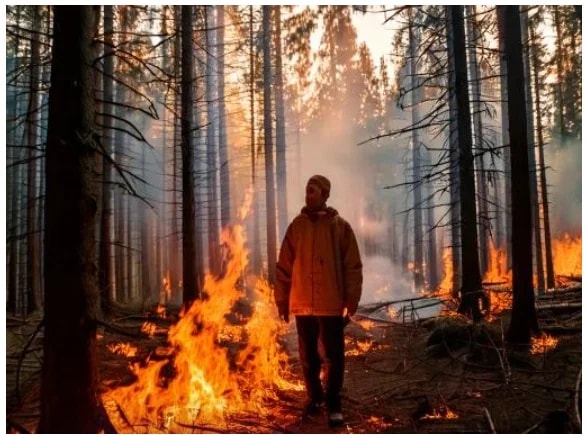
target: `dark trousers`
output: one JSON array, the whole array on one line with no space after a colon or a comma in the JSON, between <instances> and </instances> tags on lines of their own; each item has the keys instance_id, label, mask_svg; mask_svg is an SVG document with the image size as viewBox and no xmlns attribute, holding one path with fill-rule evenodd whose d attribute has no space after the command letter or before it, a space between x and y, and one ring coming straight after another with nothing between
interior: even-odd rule
<instances>
[{"instance_id":1,"label":"dark trousers","mask_svg":"<svg viewBox=\"0 0 587 438\"><path fill-rule=\"evenodd\" d=\"M296 316L296 323L299 347L299 353L308 397L315 402L323 402L323 392L320 377L321 364L324 364L326 391L326 402L329 408L340 409L340 393L342 388L344 376L344 318L337 316Z\"/></svg>"}]
</instances>

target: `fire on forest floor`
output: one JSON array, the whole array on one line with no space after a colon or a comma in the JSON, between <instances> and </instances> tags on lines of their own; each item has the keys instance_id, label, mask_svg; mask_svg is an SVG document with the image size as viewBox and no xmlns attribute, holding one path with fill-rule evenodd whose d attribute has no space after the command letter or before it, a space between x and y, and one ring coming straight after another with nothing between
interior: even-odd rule
<instances>
[{"instance_id":1,"label":"fire on forest floor","mask_svg":"<svg viewBox=\"0 0 587 438\"><path fill-rule=\"evenodd\" d=\"M430 333L439 326L435 319L421 324L397 324L358 318L346 328L347 350L343 409L346 425L338 431L329 430L324 417L302 422L300 418L304 392L292 389L276 390L277 397L265 399L264 414L245 412L227 415L222 423L184 425L180 431L186 433L223 432L284 433L316 433L329 432L362 433L489 433L493 428L499 433L519 433L529 430L536 432L548 430L552 413L567 414L573 423L575 415L577 376L581 366L581 336L563 331L552 336L558 343L553 349L547 349L548 340L544 339L537 354L511 352L506 356L501 346L476 346L447 343L448 348L435 349L430 346ZM134 336L128 337L109 330L101 331L98 341L99 351L100 393L105 394L114 388L127 386L137 379L129 370L129 364L166 358L171 352L163 336L150 337L140 333L141 322L121 319L117 326ZM39 379L33 379L23 393L22 403L7 410L9 421L34 431L38 420ZM145 422L130 424L124 413L124 407L105 397L105 407L118 432L159 433L166 431L158 425ZM580 311L549 306L538 310L542 327L580 327ZM281 344L291 346L288 367L293 379L302 379L295 348L295 332L291 330L282 336ZM484 330L498 334L509 324L507 311L490 322L483 323ZM159 318L149 319L158 332L167 332L177 317L166 320ZM19 356L17 350L8 353L8 358Z\"/></svg>"}]
</instances>

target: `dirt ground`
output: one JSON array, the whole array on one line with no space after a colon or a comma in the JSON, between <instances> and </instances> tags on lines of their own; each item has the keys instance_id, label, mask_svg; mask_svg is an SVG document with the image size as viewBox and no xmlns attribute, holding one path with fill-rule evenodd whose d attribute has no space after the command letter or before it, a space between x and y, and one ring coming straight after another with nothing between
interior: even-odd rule
<instances>
[{"instance_id":1,"label":"dirt ground","mask_svg":"<svg viewBox=\"0 0 587 438\"><path fill-rule=\"evenodd\" d=\"M358 317L346 329L347 351L343 408L345 427L335 430L327 428L325 416L301 420L301 409L305 397L303 392L292 391L280 392L278 400L268 400L272 414L265 418L249 413L238 418L227 418L224 425L212 428L196 427L182 432L259 433L509 433L580 432L582 341L580 323L582 310L549 309L539 312L541 327L553 327L559 344L552 350L535 354L504 349L500 339L509 324L507 311L498 318L474 327L454 316L406 324L376 321ZM7 332L7 409L8 431L35 431L39 416L39 377L42 330L28 346L26 355L21 353L39 323L33 320L26 324L9 323ZM165 336L132 339L107 327L102 329L98 358L102 390L130 383L133 377L128 370L128 359L110 352L105 346L114 342L132 342L144 354L165 342ZM124 421L117 409L106 402L106 410L118 432L165 432L153 427L134 428ZM142 320L129 317L116 324L128 332L137 333ZM301 380L301 373L295 349L291 347L290 362L293 374ZM283 342L295 346L295 334L291 331ZM153 320L163 332L169 325L169 321ZM20 368L18 397L15 389L16 370Z\"/></svg>"}]
</instances>

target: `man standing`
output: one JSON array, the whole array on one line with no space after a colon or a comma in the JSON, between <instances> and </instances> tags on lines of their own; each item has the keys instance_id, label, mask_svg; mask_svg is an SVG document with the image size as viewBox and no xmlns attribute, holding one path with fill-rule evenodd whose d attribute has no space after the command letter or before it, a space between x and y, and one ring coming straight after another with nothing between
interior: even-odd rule
<instances>
[{"instance_id":1,"label":"man standing","mask_svg":"<svg viewBox=\"0 0 587 438\"><path fill-rule=\"evenodd\" d=\"M289 226L282 244L277 265L275 293L275 299L280 317L289 323L289 314L295 314L300 356L308 398L303 416L311 416L319 413L324 397L320 376L321 363L325 368L325 398L328 415L328 422L331 427L339 427L343 425L340 393L342 388L344 375L344 328L350 317L356 312L361 295L362 281L362 264L356 239L351 226L332 208L325 205L330 193L330 181L322 175L313 175L306 185L305 206ZM321 345L322 359L319 352L318 341Z\"/></svg>"}]
</instances>

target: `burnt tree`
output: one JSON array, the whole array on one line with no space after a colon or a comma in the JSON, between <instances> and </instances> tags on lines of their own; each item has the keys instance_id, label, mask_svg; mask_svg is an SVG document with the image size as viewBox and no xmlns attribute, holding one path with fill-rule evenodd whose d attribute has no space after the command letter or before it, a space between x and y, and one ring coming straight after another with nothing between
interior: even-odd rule
<instances>
[{"instance_id":1,"label":"burnt tree","mask_svg":"<svg viewBox=\"0 0 587 438\"><path fill-rule=\"evenodd\" d=\"M45 327L44 338L39 433L97 433L101 427L97 419L98 410L96 354L96 314L98 310L98 281L95 250L96 213L98 209L96 175L97 152L95 138L93 86L94 74L93 31L99 8L90 6L54 6L53 45L46 162L46 186L44 270L45 292L44 315Z\"/></svg>"},{"instance_id":2,"label":"burnt tree","mask_svg":"<svg viewBox=\"0 0 587 438\"><path fill-rule=\"evenodd\" d=\"M504 23L505 54L507 66L508 111L511 158L512 214L512 233L513 304L511 321L507 336L509 342L519 344L529 344L532 332L538 332L538 327L532 278L532 230L530 196L530 171L529 166L525 95L520 16L519 6L499 6L498 11Z\"/></svg>"}]
</instances>

